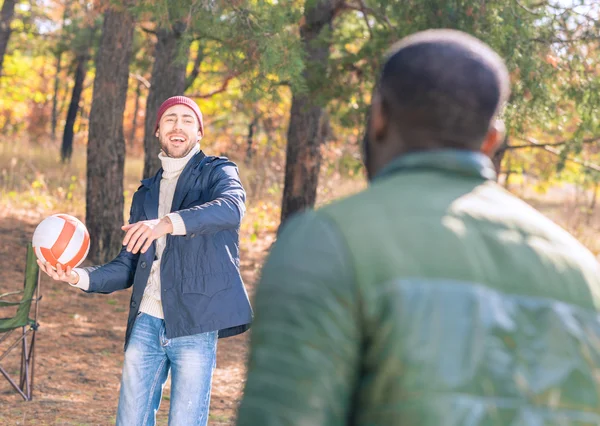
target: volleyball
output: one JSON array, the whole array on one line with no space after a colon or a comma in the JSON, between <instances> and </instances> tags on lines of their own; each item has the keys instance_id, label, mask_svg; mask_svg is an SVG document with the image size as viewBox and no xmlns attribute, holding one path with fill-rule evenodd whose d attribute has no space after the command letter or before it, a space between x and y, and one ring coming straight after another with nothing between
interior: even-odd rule
<instances>
[{"instance_id":1,"label":"volleyball","mask_svg":"<svg viewBox=\"0 0 600 426\"><path fill-rule=\"evenodd\" d=\"M55 269L58 262L65 268L69 266L73 268L81 264L85 259L89 251L90 245L90 240L88 230L82 222L73 216L65 214L55 214L44 219L36 228L33 235L32 242L37 258L48 263Z\"/></svg>"}]
</instances>

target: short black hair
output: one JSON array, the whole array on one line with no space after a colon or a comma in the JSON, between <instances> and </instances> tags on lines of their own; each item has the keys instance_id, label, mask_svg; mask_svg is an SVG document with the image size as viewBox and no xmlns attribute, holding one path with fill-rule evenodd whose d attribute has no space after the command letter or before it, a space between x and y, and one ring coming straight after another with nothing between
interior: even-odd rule
<instances>
[{"instance_id":1,"label":"short black hair","mask_svg":"<svg viewBox=\"0 0 600 426\"><path fill-rule=\"evenodd\" d=\"M387 117L397 126L408 148L417 149L421 143L435 143L439 146L462 149L478 149L490 128L491 122L495 119L509 95L509 76L504 62L489 46L472 36L456 30L427 30L404 39L390 49L378 83L378 88ZM427 138L426 142L418 138Z\"/></svg>"}]
</instances>

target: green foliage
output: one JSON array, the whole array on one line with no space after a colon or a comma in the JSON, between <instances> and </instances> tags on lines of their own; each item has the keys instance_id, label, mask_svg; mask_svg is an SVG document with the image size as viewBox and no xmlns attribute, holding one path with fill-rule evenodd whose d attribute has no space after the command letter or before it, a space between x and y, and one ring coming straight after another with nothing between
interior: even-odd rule
<instances>
[{"instance_id":1,"label":"green foliage","mask_svg":"<svg viewBox=\"0 0 600 426\"><path fill-rule=\"evenodd\" d=\"M504 115L513 143L530 135L542 142L569 141L557 149L563 150L562 157L551 155L550 170L562 167L567 157L578 156L589 161L600 161L590 138L600 135L600 47L598 38L600 6L596 0L550 0L543 2L531 0L351 0L340 2L333 23L333 32L323 32L322 38L332 37L330 65L322 70L315 81L306 81L303 46L300 41L300 31L304 22L306 0L252 0L248 1L210 0L142 0L123 3L112 0L114 6L131 3L136 16L134 55L130 70L141 81L150 80L157 30L179 31L182 35L180 58L188 63L188 73L193 72L195 56L200 55L198 76L186 92L200 102L210 129L229 142L228 146L215 145L215 149L244 151L249 124L257 119L254 148L267 158L283 162L286 126L292 92L309 91L327 104L336 140L351 145L360 140L370 96L386 50L396 41L409 34L429 28L456 28L475 35L491 45L506 61L512 80L512 94ZM83 0L37 0L19 3L0 85L0 126L10 132L30 131L35 126L48 129L57 54L62 54L63 69L59 75L58 111L64 117L72 80L72 65L76 56L91 44L93 58L99 35L101 14L98 4ZM125 121L126 135L132 122L133 99L138 95L138 84L131 81ZM507 154L525 165L538 161L538 154L526 150ZM80 107L90 110L92 65ZM148 88L142 86L140 106L142 115Z\"/></svg>"},{"instance_id":2,"label":"green foliage","mask_svg":"<svg viewBox=\"0 0 600 426\"><path fill-rule=\"evenodd\" d=\"M395 41L412 33L430 28L453 28L472 34L489 44L505 59L512 77L512 95L504 118L512 131L520 133L541 126L551 129L562 116L559 105L568 105L569 101L576 101L578 115L583 120L582 127L588 130L597 130L597 114L594 120L593 105L597 105L598 91L589 90L598 85L598 75L587 73L583 63L591 60L578 43L555 43L558 38L571 39L577 31L571 31L555 19L556 10L552 8L537 8L535 12L528 10L517 1L495 0L483 2L476 0L418 0L365 2L369 12L351 11L341 16L336 24L335 60L331 73L331 94L337 112L343 124L356 123L362 116L369 99L371 89L383 57L382 53ZM562 18L567 20L580 11L565 9ZM600 56L596 50L595 61ZM572 75L566 79L565 72ZM579 84L573 84L574 77Z\"/></svg>"}]
</instances>

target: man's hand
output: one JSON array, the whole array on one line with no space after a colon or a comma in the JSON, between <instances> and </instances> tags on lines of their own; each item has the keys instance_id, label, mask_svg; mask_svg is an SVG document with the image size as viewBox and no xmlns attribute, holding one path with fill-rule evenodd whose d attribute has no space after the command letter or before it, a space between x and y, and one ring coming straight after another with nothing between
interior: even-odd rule
<instances>
[{"instance_id":1,"label":"man's hand","mask_svg":"<svg viewBox=\"0 0 600 426\"><path fill-rule=\"evenodd\" d=\"M153 241L169 233L173 233L173 225L168 217L160 219L142 221L132 224L122 226L122 229L127 232L123 240L123 246L127 246L127 251L134 253L134 254L138 252L145 253L151 245Z\"/></svg>"},{"instance_id":2,"label":"man's hand","mask_svg":"<svg viewBox=\"0 0 600 426\"><path fill-rule=\"evenodd\" d=\"M76 272L72 271L72 268L68 265L65 270L59 262L55 270L49 263L40 261L38 258L37 262L41 270L56 281L61 281L66 282L70 284L75 285L79 282L79 276Z\"/></svg>"}]
</instances>

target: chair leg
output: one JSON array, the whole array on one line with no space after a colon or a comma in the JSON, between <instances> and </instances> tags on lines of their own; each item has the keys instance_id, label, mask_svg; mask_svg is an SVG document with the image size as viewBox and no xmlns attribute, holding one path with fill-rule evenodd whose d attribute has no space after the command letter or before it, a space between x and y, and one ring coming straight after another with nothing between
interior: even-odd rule
<instances>
[{"instance_id":1,"label":"chair leg","mask_svg":"<svg viewBox=\"0 0 600 426\"><path fill-rule=\"evenodd\" d=\"M26 342L26 338L23 338L21 352L21 356L20 377L20 388L22 389L24 388L25 380L25 376L26 354L26 349L27 347ZM25 329L23 326L23 334L25 334Z\"/></svg>"},{"instance_id":2,"label":"chair leg","mask_svg":"<svg viewBox=\"0 0 600 426\"><path fill-rule=\"evenodd\" d=\"M0 372L9 382L18 393L27 401L28 401L27 395L23 392L19 386L15 383L7 372L0 366Z\"/></svg>"},{"instance_id":3,"label":"chair leg","mask_svg":"<svg viewBox=\"0 0 600 426\"><path fill-rule=\"evenodd\" d=\"M21 369L21 374L20 387L27 396L27 400L30 400L30 396L31 392L29 380L29 358L26 334L27 334L26 328L23 326L23 333L24 337L22 343L22 353L21 360L22 358Z\"/></svg>"},{"instance_id":4,"label":"chair leg","mask_svg":"<svg viewBox=\"0 0 600 426\"><path fill-rule=\"evenodd\" d=\"M5 369L0 364L0 372L7 380L11 385L26 401L30 401L32 397L33 378L32 377L32 357L34 346L35 330L32 330L32 341L28 349L27 340L27 334L31 331L24 327L22 333L17 340L9 348L5 350L4 354L0 357L0 361L5 357L16 347L21 343L21 368L19 374L19 384L16 383Z\"/></svg>"},{"instance_id":5,"label":"chair leg","mask_svg":"<svg viewBox=\"0 0 600 426\"><path fill-rule=\"evenodd\" d=\"M36 329L32 333L32 338L29 350L28 362L29 364L29 390L28 394L30 402L33 398L34 377L35 363L35 349Z\"/></svg>"}]
</instances>

